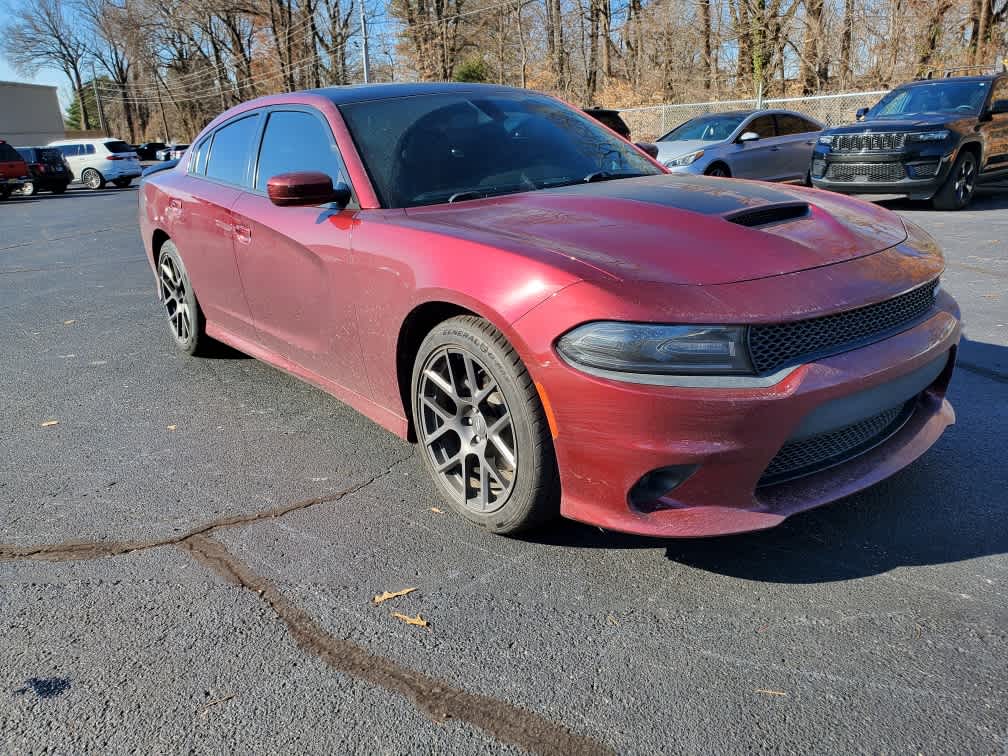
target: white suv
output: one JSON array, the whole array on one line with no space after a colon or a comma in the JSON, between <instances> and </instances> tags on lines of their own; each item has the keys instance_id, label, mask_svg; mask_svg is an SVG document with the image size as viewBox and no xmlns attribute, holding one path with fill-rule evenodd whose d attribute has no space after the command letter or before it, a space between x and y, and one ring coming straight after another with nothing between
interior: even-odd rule
<instances>
[{"instance_id":1,"label":"white suv","mask_svg":"<svg viewBox=\"0 0 1008 756\"><path fill-rule=\"evenodd\" d=\"M133 179L139 177L143 171L134 148L123 141L106 138L107 139L89 139L63 140L51 142L49 146L58 149L64 156L75 178L90 189L102 189L108 180L121 188L128 187Z\"/></svg>"}]
</instances>

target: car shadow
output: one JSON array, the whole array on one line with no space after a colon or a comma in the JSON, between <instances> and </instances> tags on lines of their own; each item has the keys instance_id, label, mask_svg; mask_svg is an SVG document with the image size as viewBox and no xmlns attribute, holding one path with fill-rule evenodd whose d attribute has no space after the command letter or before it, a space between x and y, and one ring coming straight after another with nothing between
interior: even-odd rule
<instances>
[{"instance_id":1,"label":"car shadow","mask_svg":"<svg viewBox=\"0 0 1008 756\"><path fill-rule=\"evenodd\" d=\"M958 419L931 450L897 475L853 496L789 518L776 528L751 533L703 539L657 539L607 532L599 528L565 522L527 541L574 548L630 549L664 548L668 560L714 573L755 581L800 584L847 580L883 573L901 566L943 564L1008 552L1008 477L1003 430L1008 424L1008 402L990 400L1004 394L1008 376L1008 347L964 340L961 352L971 360L953 379L950 394Z\"/></svg>"},{"instance_id":2,"label":"car shadow","mask_svg":"<svg viewBox=\"0 0 1008 756\"><path fill-rule=\"evenodd\" d=\"M967 211L1008 209L1008 184L1001 183L978 186L970 204L966 209ZM893 211L924 211L931 210L930 202L910 200L905 198L887 198L874 200L879 204ZM873 199L868 195L862 195L862 199Z\"/></svg>"}]
</instances>

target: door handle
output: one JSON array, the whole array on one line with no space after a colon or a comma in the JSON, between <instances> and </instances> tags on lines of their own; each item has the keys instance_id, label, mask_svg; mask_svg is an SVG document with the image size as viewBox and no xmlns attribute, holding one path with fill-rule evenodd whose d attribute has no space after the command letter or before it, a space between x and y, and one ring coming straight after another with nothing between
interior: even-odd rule
<instances>
[{"instance_id":1,"label":"door handle","mask_svg":"<svg viewBox=\"0 0 1008 756\"><path fill-rule=\"evenodd\" d=\"M234 234L237 241L244 244L250 244L252 236L250 227L242 224L234 224Z\"/></svg>"}]
</instances>

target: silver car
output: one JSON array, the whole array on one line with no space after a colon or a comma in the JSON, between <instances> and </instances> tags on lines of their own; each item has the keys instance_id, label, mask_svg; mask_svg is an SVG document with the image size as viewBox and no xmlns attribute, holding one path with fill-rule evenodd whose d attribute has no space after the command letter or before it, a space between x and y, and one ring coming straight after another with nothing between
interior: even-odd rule
<instances>
[{"instance_id":1,"label":"silver car","mask_svg":"<svg viewBox=\"0 0 1008 756\"><path fill-rule=\"evenodd\" d=\"M727 112L700 116L684 123L656 141L659 151L657 160L674 172L792 182L807 182L813 148L824 125L804 114L783 110L759 110Z\"/></svg>"}]
</instances>

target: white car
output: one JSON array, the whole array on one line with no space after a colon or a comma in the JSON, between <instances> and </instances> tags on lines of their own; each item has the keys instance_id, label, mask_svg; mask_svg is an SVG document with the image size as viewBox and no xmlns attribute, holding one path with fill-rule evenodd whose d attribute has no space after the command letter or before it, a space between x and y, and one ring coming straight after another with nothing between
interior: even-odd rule
<instances>
[{"instance_id":1,"label":"white car","mask_svg":"<svg viewBox=\"0 0 1008 756\"><path fill-rule=\"evenodd\" d=\"M57 140L48 145L58 149L64 156L75 178L89 188L95 190L103 188L108 181L120 188L128 187L134 178L140 177L142 170L141 164L133 147L119 139L95 139Z\"/></svg>"}]
</instances>

